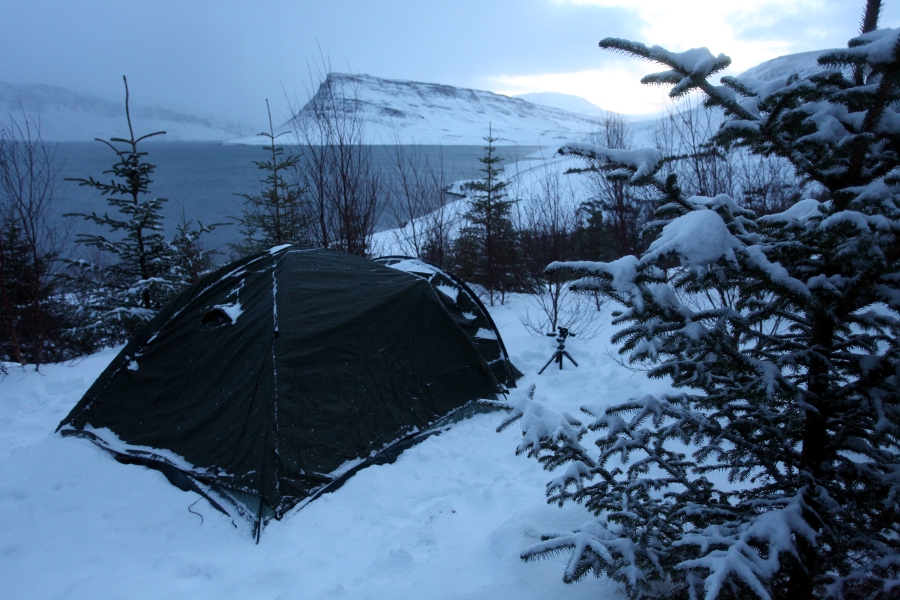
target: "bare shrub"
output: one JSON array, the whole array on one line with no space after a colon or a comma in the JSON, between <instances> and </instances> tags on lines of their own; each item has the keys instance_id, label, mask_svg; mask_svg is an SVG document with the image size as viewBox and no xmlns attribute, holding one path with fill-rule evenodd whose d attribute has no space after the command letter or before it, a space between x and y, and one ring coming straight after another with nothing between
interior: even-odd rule
<instances>
[{"instance_id":1,"label":"bare shrub","mask_svg":"<svg viewBox=\"0 0 900 600\"><path fill-rule=\"evenodd\" d=\"M41 136L40 122L23 113L21 120L11 117L8 122L0 123L0 312L7 341L0 344L0 352L22 364L29 362L39 365L44 361L46 349L53 346L52 333L59 310L54 304L54 269L65 242L65 234L52 227L49 218L55 192L58 167L55 163L56 149L44 143Z\"/></svg>"},{"instance_id":2,"label":"bare shrub","mask_svg":"<svg viewBox=\"0 0 900 600\"><path fill-rule=\"evenodd\" d=\"M595 305L593 297L570 290L568 283L571 278L553 273L545 273L544 268L552 262L575 257L575 235L577 227L577 198L568 177L546 162L531 186L528 201L519 203L518 210L519 237L526 263L529 304L518 316L520 321L532 334L543 335L564 326L587 340L596 335L598 328L596 321L597 311L603 305Z\"/></svg>"},{"instance_id":3,"label":"bare shrub","mask_svg":"<svg viewBox=\"0 0 900 600\"><path fill-rule=\"evenodd\" d=\"M436 160L429 159L421 146L401 144L397 134L391 150L392 176L388 182L390 214L397 228L393 232L397 249L400 253L417 256L442 267L450 246L452 232L456 229L457 215L447 206L456 199L448 192L453 176L446 176L442 151Z\"/></svg>"},{"instance_id":4,"label":"bare shrub","mask_svg":"<svg viewBox=\"0 0 900 600\"><path fill-rule=\"evenodd\" d=\"M316 91L302 108L295 102L292 107L294 114L291 123L301 154L292 168L295 180L305 191L309 216L309 237L312 243L322 248L336 248L363 256L367 254L374 228L384 204L382 200L384 185L374 165L372 150L365 140L365 116L358 79L351 75L331 74L329 62L324 57L318 65L310 68L310 88L317 84Z\"/></svg>"}]
</instances>

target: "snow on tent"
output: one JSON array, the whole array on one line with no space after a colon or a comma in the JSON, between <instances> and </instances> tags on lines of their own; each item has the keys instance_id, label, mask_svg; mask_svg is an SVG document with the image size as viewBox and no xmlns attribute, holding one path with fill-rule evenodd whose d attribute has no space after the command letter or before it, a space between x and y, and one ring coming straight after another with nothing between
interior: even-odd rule
<instances>
[{"instance_id":1,"label":"snow on tent","mask_svg":"<svg viewBox=\"0 0 900 600\"><path fill-rule=\"evenodd\" d=\"M474 401L505 391L519 374L508 361L498 332L483 307L466 286L436 268L412 259L375 262L341 252L285 246L232 263L187 289L130 341L58 427L63 435L84 436L111 452L120 461L159 469L175 486L200 493L222 511L246 517L255 527L257 539L263 524L337 486L363 466L392 461L402 449L439 430Z\"/></svg>"}]
</instances>

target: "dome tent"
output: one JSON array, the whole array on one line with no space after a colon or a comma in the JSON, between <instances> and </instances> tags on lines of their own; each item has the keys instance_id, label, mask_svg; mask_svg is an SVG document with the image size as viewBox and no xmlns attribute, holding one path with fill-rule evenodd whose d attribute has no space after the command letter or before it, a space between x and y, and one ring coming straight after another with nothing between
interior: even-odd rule
<instances>
[{"instance_id":1,"label":"dome tent","mask_svg":"<svg viewBox=\"0 0 900 600\"><path fill-rule=\"evenodd\" d=\"M448 310L447 301L424 279L344 252L285 246L231 263L187 289L130 341L57 428L62 434L86 437L113 453L120 462L142 464L162 471L174 485L200 493L226 513L243 515L255 523L257 536L265 522L339 484L362 466L392 459L401 448L427 435L451 415L478 399L491 397L514 385L511 366L493 370Z\"/></svg>"}]
</instances>

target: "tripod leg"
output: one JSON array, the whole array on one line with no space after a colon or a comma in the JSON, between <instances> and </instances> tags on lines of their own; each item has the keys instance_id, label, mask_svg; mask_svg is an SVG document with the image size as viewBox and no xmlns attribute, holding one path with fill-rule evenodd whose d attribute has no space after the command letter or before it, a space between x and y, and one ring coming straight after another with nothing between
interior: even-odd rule
<instances>
[{"instance_id":1,"label":"tripod leg","mask_svg":"<svg viewBox=\"0 0 900 600\"><path fill-rule=\"evenodd\" d=\"M574 366L578 367L578 363L571 357L567 351L562 351L562 354L566 357L572 362ZM561 369L562 361L562 357L561 355L559 359L560 361L560 367Z\"/></svg>"},{"instance_id":2,"label":"tripod leg","mask_svg":"<svg viewBox=\"0 0 900 600\"><path fill-rule=\"evenodd\" d=\"M542 368L538 373L539 375L542 374L545 369L553 362L556 357L555 353Z\"/></svg>"}]
</instances>

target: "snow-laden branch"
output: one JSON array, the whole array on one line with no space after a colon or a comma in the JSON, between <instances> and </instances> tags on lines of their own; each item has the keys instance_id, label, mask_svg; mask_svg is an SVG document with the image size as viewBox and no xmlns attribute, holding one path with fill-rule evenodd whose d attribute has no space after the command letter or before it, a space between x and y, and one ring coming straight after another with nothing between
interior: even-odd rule
<instances>
[{"instance_id":1,"label":"snow-laden branch","mask_svg":"<svg viewBox=\"0 0 900 600\"><path fill-rule=\"evenodd\" d=\"M647 148L633 150L613 149L598 145L591 144L570 142L560 147L558 152L563 155L579 156L589 160L598 162L599 166L628 171L631 175L628 180L633 184L640 185L657 172L662 164L663 158L662 153L655 149Z\"/></svg>"},{"instance_id":2,"label":"snow-laden branch","mask_svg":"<svg viewBox=\"0 0 900 600\"><path fill-rule=\"evenodd\" d=\"M884 28L864 34L851 41L850 47L828 51L820 57L820 63L824 65L841 65L849 63L866 64L877 66L886 66L900 62L900 29Z\"/></svg>"},{"instance_id":3,"label":"snow-laden branch","mask_svg":"<svg viewBox=\"0 0 900 600\"><path fill-rule=\"evenodd\" d=\"M646 84L670 84L674 86L668 95L673 98L679 98L695 90L699 90L732 113L747 121L753 121L755 116L736 101L733 94L709 83L708 78L731 65L731 59L722 53L715 57L707 48L698 48L679 53L669 51L659 46L649 47L640 43L618 38L606 38L600 42L600 47L629 54L670 67L671 70L645 76L641 81Z\"/></svg>"}]
</instances>

